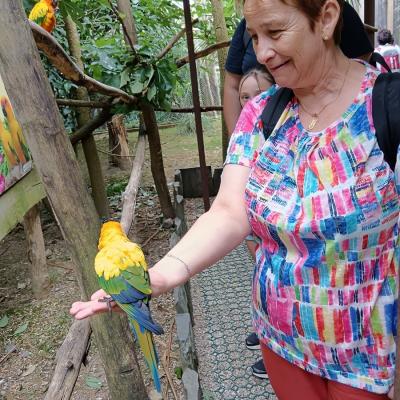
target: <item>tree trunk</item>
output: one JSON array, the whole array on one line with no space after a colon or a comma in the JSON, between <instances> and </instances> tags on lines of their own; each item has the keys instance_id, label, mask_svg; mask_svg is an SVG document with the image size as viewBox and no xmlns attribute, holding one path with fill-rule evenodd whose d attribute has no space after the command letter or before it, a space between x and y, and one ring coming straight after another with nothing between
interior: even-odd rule
<instances>
[{"instance_id":1,"label":"tree trunk","mask_svg":"<svg viewBox=\"0 0 400 400\"><path fill-rule=\"evenodd\" d=\"M145 105L141 107L148 137L151 160L151 169L160 203L161 210L165 218L174 218L175 213L172 204L171 198L167 184L163 162L162 151L158 127L154 109L151 105ZM129 0L118 0L117 2L119 11L124 14L124 24L128 33L130 32L130 40L133 44L137 43L135 24L133 17ZM129 26L133 26L133 30L129 31Z\"/></svg>"},{"instance_id":2,"label":"tree trunk","mask_svg":"<svg viewBox=\"0 0 400 400\"><path fill-rule=\"evenodd\" d=\"M216 36L217 42L221 42L229 40L228 33L225 20L223 8L223 0L211 0L212 7L213 21L214 28ZM225 68L225 63L227 55L227 48L223 48L218 50L218 58L220 73L220 94L222 105L223 103L224 74ZM222 130L222 157L224 161L227 149L229 140L228 136L228 132L224 118L221 112Z\"/></svg>"},{"instance_id":3,"label":"tree trunk","mask_svg":"<svg viewBox=\"0 0 400 400\"><path fill-rule=\"evenodd\" d=\"M49 289L49 277L47 267L45 251L45 245L41 226L39 206L35 205L24 215L24 226L28 247L29 260L31 264L31 272L32 288L35 298L40 299L44 298L47 296Z\"/></svg>"},{"instance_id":4,"label":"tree trunk","mask_svg":"<svg viewBox=\"0 0 400 400\"><path fill-rule=\"evenodd\" d=\"M101 165L97 150L95 141L92 134L82 140L82 144L90 179L92 197L93 197L97 211L100 217L105 218L110 218L108 202ZM84 71L84 66L82 61L82 57L79 34L75 23L69 15L64 20L70 52L79 67ZM89 122L91 118L89 108L81 107L76 109L79 128ZM76 96L78 100L90 100L88 92L85 87L78 87L76 90Z\"/></svg>"},{"instance_id":5,"label":"tree trunk","mask_svg":"<svg viewBox=\"0 0 400 400\"><path fill-rule=\"evenodd\" d=\"M97 250L97 241L100 228L100 222L92 200L84 184L70 141L65 132L55 99L45 73L25 14L19 0L3 0L0 16L0 74L3 79L17 118L20 123L54 212L75 264L77 277L82 291L83 297L87 299L98 287L97 279L93 268L94 260ZM133 347L133 340L127 329L127 324L117 315L101 315L91 319L91 326L95 335L103 362L107 366L106 373L110 396L114 400L147 399L147 394L138 367L138 363Z\"/></svg>"},{"instance_id":6,"label":"tree trunk","mask_svg":"<svg viewBox=\"0 0 400 400\"><path fill-rule=\"evenodd\" d=\"M236 16L240 18L244 17L243 16L243 7L244 1L242 0L235 0L234 4Z\"/></svg>"},{"instance_id":7,"label":"tree trunk","mask_svg":"<svg viewBox=\"0 0 400 400\"><path fill-rule=\"evenodd\" d=\"M163 162L161 145L158 127L156 120L156 117L154 109L151 105L142 105L141 108L148 138L150 151L151 163L151 169L159 199L162 212L165 218L174 218L175 214L167 184Z\"/></svg>"},{"instance_id":8,"label":"tree trunk","mask_svg":"<svg viewBox=\"0 0 400 400\"><path fill-rule=\"evenodd\" d=\"M110 151L109 159L111 164L116 166L124 170L131 170L132 166L132 163L130 158L129 149L127 138L127 134L124 123L124 115L118 114L113 116L111 121L107 124L109 135L109 153Z\"/></svg>"}]
</instances>

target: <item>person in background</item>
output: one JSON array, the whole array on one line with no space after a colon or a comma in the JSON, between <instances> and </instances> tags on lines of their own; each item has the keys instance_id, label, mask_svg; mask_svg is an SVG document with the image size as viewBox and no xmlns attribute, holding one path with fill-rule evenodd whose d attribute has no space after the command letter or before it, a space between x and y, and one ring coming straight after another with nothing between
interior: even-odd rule
<instances>
[{"instance_id":1,"label":"person in background","mask_svg":"<svg viewBox=\"0 0 400 400\"><path fill-rule=\"evenodd\" d=\"M392 34L390 30L386 29L382 29L378 31L377 39L379 44L375 51L381 55L384 59L388 66L391 68L392 72L398 72L400 69L400 47L394 43L394 39ZM387 72L385 67L377 63L377 68L382 72Z\"/></svg>"},{"instance_id":2,"label":"person in background","mask_svg":"<svg viewBox=\"0 0 400 400\"><path fill-rule=\"evenodd\" d=\"M239 85L239 100L242 109L248 101L259 95L270 87L275 83L272 77L269 73L265 68L254 68L245 74L241 79Z\"/></svg>"},{"instance_id":3,"label":"person in background","mask_svg":"<svg viewBox=\"0 0 400 400\"><path fill-rule=\"evenodd\" d=\"M252 69L241 78L239 85L239 100L242 109L248 101L264 92L275 83L270 73L266 69L266 68L260 65L260 67ZM262 379L266 379L268 378L262 357L254 363L251 367L252 374L256 377ZM247 349L254 350L260 350L260 344L259 339L255 331L247 336L245 341ZM255 260L255 256L257 244L257 238L253 235L248 235L246 238L246 244L254 263Z\"/></svg>"}]
</instances>

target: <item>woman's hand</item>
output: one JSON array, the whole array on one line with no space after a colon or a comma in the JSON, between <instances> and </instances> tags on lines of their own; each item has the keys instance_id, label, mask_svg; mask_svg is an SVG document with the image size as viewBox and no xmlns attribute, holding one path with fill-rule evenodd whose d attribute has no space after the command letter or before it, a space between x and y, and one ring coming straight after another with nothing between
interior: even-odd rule
<instances>
[{"instance_id":1,"label":"woman's hand","mask_svg":"<svg viewBox=\"0 0 400 400\"><path fill-rule=\"evenodd\" d=\"M391 386L389 391L388 393L388 397L391 399L395 398L394 397L394 386Z\"/></svg>"},{"instance_id":2,"label":"woman's hand","mask_svg":"<svg viewBox=\"0 0 400 400\"><path fill-rule=\"evenodd\" d=\"M120 312L122 311L117 305L114 301L102 301L100 300L110 298L104 290L100 289L92 294L90 301L82 302L83 301L74 302L71 307L70 313L75 319L80 320L101 313L107 312L111 310Z\"/></svg>"}]
</instances>

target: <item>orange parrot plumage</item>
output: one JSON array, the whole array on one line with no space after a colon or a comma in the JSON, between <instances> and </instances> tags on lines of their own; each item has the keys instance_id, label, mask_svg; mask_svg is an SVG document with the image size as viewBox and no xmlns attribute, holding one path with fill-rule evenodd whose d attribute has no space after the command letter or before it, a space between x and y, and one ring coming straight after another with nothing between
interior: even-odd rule
<instances>
[{"instance_id":1,"label":"orange parrot plumage","mask_svg":"<svg viewBox=\"0 0 400 400\"><path fill-rule=\"evenodd\" d=\"M51 33L55 27L56 23L56 17L55 15L58 8L58 0L40 0L32 9L29 15L29 20L31 20L42 27L48 32Z\"/></svg>"},{"instance_id":2,"label":"orange parrot plumage","mask_svg":"<svg viewBox=\"0 0 400 400\"><path fill-rule=\"evenodd\" d=\"M24 136L23 136L21 127L16 119L11 105L7 97L0 97L0 103L1 109L5 118L4 122L9 131L11 135L14 149L20 163L25 164L29 155L25 155L24 148L27 148Z\"/></svg>"}]
</instances>

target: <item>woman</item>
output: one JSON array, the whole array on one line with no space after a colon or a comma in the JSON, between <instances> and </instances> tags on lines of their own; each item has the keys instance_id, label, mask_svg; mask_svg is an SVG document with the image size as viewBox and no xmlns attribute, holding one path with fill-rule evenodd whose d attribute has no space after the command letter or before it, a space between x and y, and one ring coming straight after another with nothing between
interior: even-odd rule
<instances>
[{"instance_id":1,"label":"woman","mask_svg":"<svg viewBox=\"0 0 400 400\"><path fill-rule=\"evenodd\" d=\"M264 143L260 118L264 106L276 89L276 85L246 105L232 135L219 193L209 212L201 216L184 238L149 271L154 295L173 289L215 262L234 248L252 231L260 238L253 281L253 322L262 344L263 356L272 385L280 400L305 399L312 400L385 399L393 381L395 362L395 344L394 340L398 265L398 232L399 202L394 176L377 144L371 114L371 91L378 72L364 63L346 58L339 47L342 0L246 0L244 10L247 25L259 62L266 66L278 85L293 89L295 96L286 108L270 138ZM80 319L106 307L94 301L74 304L71 312Z\"/></svg>"}]
</instances>

